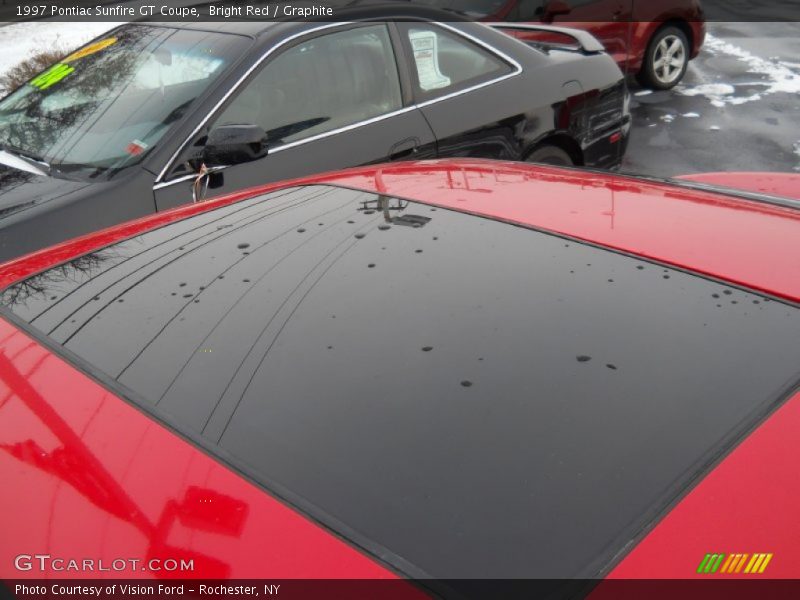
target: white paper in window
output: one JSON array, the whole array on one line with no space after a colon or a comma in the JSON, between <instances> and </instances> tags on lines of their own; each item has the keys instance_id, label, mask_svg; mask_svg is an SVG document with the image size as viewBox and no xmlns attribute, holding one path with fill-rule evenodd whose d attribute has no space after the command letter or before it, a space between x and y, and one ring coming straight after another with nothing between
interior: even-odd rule
<instances>
[{"instance_id":1,"label":"white paper in window","mask_svg":"<svg viewBox=\"0 0 800 600\"><path fill-rule=\"evenodd\" d=\"M416 65L420 88L426 91L446 87L451 84L451 80L440 71L438 59L438 42L436 33L432 31L412 30L409 35Z\"/></svg>"}]
</instances>

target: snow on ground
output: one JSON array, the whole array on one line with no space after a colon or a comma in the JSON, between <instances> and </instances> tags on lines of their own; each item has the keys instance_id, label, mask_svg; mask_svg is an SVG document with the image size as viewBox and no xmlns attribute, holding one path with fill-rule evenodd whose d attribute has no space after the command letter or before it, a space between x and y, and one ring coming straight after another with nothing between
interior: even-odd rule
<instances>
[{"instance_id":1,"label":"snow on ground","mask_svg":"<svg viewBox=\"0 0 800 600\"><path fill-rule=\"evenodd\" d=\"M783 62L774 57L770 58L762 58L736 45L708 33L704 46L704 51L716 55L735 59L744 64L748 73L758 76L757 80L733 85L725 83L714 83L691 86L679 86L675 91L686 96L706 96L713 106L721 108L730 105L739 105L760 100L767 95L778 93L800 94L800 75L792 69L795 63ZM736 86L750 88L764 88L756 93L742 96L736 96Z\"/></svg>"},{"instance_id":2,"label":"snow on ground","mask_svg":"<svg viewBox=\"0 0 800 600\"><path fill-rule=\"evenodd\" d=\"M100 23L50 22L23 22L0 26L0 74L4 74L8 70L38 51L55 48L62 49L66 53L72 50L120 24L104 22Z\"/></svg>"},{"instance_id":3,"label":"snow on ground","mask_svg":"<svg viewBox=\"0 0 800 600\"><path fill-rule=\"evenodd\" d=\"M704 96L709 99L712 105L717 107L721 107L725 105L726 97L734 94L736 90L733 85L722 83L712 83L710 84L702 84L685 88L679 88L678 92L685 96Z\"/></svg>"}]
</instances>

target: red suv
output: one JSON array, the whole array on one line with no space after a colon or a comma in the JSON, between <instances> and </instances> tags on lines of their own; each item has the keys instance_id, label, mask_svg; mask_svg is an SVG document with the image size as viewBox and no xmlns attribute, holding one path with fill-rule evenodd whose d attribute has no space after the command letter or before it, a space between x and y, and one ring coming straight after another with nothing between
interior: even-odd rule
<instances>
[{"instance_id":1,"label":"red suv","mask_svg":"<svg viewBox=\"0 0 800 600\"><path fill-rule=\"evenodd\" d=\"M699 0L420 0L426 3L449 9L483 21L554 24L587 30L600 40L624 72L635 74L642 86L661 90L673 88L685 74L689 60L697 56L705 38L704 14ZM510 34L523 39L539 40L539 33L521 28L505 30Z\"/></svg>"}]
</instances>

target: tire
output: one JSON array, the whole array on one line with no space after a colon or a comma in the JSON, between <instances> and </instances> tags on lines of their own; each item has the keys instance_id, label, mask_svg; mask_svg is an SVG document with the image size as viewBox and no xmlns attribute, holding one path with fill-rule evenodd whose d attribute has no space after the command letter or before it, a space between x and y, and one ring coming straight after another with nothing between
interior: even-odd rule
<instances>
[{"instance_id":1,"label":"tire","mask_svg":"<svg viewBox=\"0 0 800 600\"><path fill-rule=\"evenodd\" d=\"M559 147L552 145L543 145L533 150L530 155L526 158L526 162L533 162L559 166L573 166L574 162L568 153Z\"/></svg>"},{"instance_id":2,"label":"tire","mask_svg":"<svg viewBox=\"0 0 800 600\"><path fill-rule=\"evenodd\" d=\"M643 87L658 90L667 90L672 88L680 82L685 74L690 58L690 47L686 34L676 26L667 26L657 31L650 40L644 59L644 63L637 77L638 81Z\"/></svg>"}]
</instances>

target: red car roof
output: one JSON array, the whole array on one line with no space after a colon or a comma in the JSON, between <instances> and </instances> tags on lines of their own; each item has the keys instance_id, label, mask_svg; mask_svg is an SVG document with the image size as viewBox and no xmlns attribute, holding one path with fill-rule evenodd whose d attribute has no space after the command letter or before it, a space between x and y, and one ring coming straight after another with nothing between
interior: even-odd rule
<instances>
[{"instance_id":1,"label":"red car roof","mask_svg":"<svg viewBox=\"0 0 800 600\"><path fill-rule=\"evenodd\" d=\"M0 284L7 284L50 265L167 222L274 189L296 184L329 183L388 194L540 228L656 260L795 301L800 301L800 265L797 226L800 221L800 210L715 192L690 189L667 183L611 174L505 162L469 159L403 163L351 169L258 187L194 205L184 206L97 233L18 259L0 268Z\"/></svg>"},{"instance_id":2,"label":"red car roof","mask_svg":"<svg viewBox=\"0 0 800 600\"><path fill-rule=\"evenodd\" d=\"M170 577L395 578L393 573L319 525L307 519L122 400L12 325L0 320L0 381L5 389L0 399L0 471L14 493L0 494L4 535L0 539L0 574L5 578L38 577L40 573L15 570L12 563L22 547L56 556L85 556L110 561L121 556L195 558L194 572L170 573ZM291 184L328 183L379 192L552 231L800 302L799 212L791 208L608 174L472 160L395 165L357 169L272 185L152 216L22 258L0 269L3 286L75 256L193 214ZM800 488L794 468L800 453L793 434L800 422L800 395L795 395L720 463L613 571L611 577L690 577L706 553L774 553L774 574L796 577L800 548L791 508ZM135 577L154 575L130 570L113 574ZM23 430L29 439L11 444ZM92 572L67 575L96 577Z\"/></svg>"}]
</instances>

